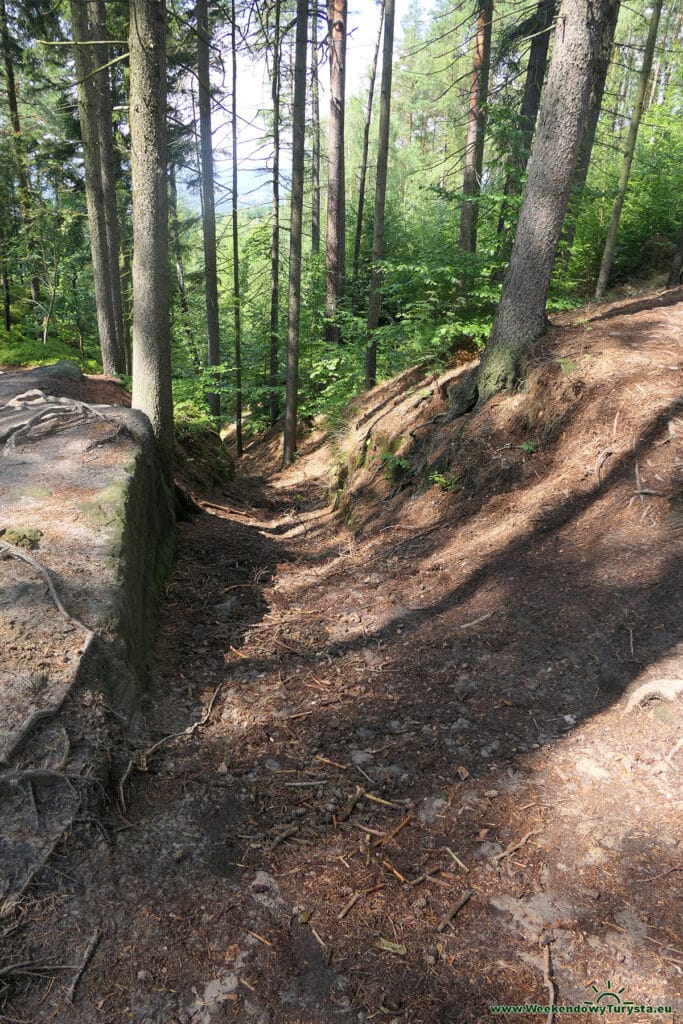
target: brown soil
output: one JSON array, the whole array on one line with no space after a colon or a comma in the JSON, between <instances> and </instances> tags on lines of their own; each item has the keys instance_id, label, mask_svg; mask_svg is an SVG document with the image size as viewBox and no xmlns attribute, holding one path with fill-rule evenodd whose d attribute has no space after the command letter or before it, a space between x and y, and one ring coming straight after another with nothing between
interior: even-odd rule
<instances>
[{"instance_id":1,"label":"brown soil","mask_svg":"<svg viewBox=\"0 0 683 1024\"><path fill-rule=\"evenodd\" d=\"M5 963L29 965L0 973L1 1020L155 1024L380 1022L425 1024L546 1018L492 1013L492 1005L555 1002L575 1006L610 989L602 1001L678 1007L631 1017L670 1022L683 1008L683 937L680 924L683 647L680 604L683 503L683 290L560 316L537 351L523 392L496 398L475 415L447 422L444 389L465 368L434 379L414 370L366 395L334 433L311 432L294 467L278 472L279 439L273 435L252 443L228 492L204 500L205 513L181 529L176 570L167 588L140 750L171 734L179 734L136 763L120 807L112 793L104 822L84 822L45 870L16 917L4 922Z\"/></svg>"}]
</instances>

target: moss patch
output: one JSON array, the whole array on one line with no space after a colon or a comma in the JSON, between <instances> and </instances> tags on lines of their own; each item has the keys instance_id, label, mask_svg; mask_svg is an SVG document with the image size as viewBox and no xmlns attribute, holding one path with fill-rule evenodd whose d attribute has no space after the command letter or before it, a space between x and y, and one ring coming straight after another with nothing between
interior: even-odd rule
<instances>
[{"instance_id":1,"label":"moss patch","mask_svg":"<svg viewBox=\"0 0 683 1024\"><path fill-rule=\"evenodd\" d=\"M44 533L40 529L32 527L18 527L16 528L9 528L2 533L2 539L16 547L28 549L33 549L37 548Z\"/></svg>"}]
</instances>

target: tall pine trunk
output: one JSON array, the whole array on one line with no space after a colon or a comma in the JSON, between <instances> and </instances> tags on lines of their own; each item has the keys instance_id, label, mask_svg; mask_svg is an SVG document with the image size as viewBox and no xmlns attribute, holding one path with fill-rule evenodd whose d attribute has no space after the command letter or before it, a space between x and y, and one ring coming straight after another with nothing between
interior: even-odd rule
<instances>
[{"instance_id":1,"label":"tall pine trunk","mask_svg":"<svg viewBox=\"0 0 683 1024\"><path fill-rule=\"evenodd\" d=\"M152 424L162 462L170 480L173 466L173 415L171 381L169 310L166 106L166 8L164 0L131 0L129 40L130 64L130 115L132 191L133 207L133 384L132 405L148 416Z\"/></svg>"},{"instance_id":2,"label":"tall pine trunk","mask_svg":"<svg viewBox=\"0 0 683 1024\"><path fill-rule=\"evenodd\" d=\"M379 22L373 58L368 85L368 98L364 122L363 143L358 185L358 201L353 256L352 299L354 313L358 313L360 306L359 284L360 262L365 203L365 197L370 133L376 76L381 41L384 16L385 0L381 0Z\"/></svg>"},{"instance_id":3,"label":"tall pine trunk","mask_svg":"<svg viewBox=\"0 0 683 1024\"><path fill-rule=\"evenodd\" d=\"M678 287L681 277L681 272L683 265L683 226L681 226L677 241L676 247L666 285L667 288L673 288Z\"/></svg>"},{"instance_id":4,"label":"tall pine trunk","mask_svg":"<svg viewBox=\"0 0 683 1024\"><path fill-rule=\"evenodd\" d=\"M510 197L519 195L535 131L546 69L552 21L556 10L557 0L540 0L530 29L532 34L527 65L527 70L519 117L519 141L516 146L506 174L503 192L504 196L496 232L503 238L498 253L499 260L507 260L512 241L512 232L508 226L509 202Z\"/></svg>"},{"instance_id":5,"label":"tall pine trunk","mask_svg":"<svg viewBox=\"0 0 683 1024\"><path fill-rule=\"evenodd\" d=\"M29 262L30 284L31 298L36 307L41 303L40 279L34 269L35 249L30 204L31 186L28 157L19 112L11 42L5 0L0 0L0 33L5 71L5 81L12 133L12 137L19 188L19 206Z\"/></svg>"},{"instance_id":6,"label":"tall pine trunk","mask_svg":"<svg viewBox=\"0 0 683 1024\"><path fill-rule=\"evenodd\" d=\"M381 289L382 276L379 264L384 254L384 228L390 128L395 0L385 0L385 16L379 129L373 233L372 266L368 308L367 331L368 342L365 359L365 388L369 389L375 385L377 373L377 343L376 332L379 322L381 303Z\"/></svg>"},{"instance_id":7,"label":"tall pine trunk","mask_svg":"<svg viewBox=\"0 0 683 1024\"><path fill-rule=\"evenodd\" d=\"M589 108L576 166L569 207L566 215L561 238L562 259L566 268L568 264L575 235L581 204L597 130L611 57L619 9L619 0L612 0L610 14L605 24L599 61L589 103Z\"/></svg>"},{"instance_id":8,"label":"tall pine trunk","mask_svg":"<svg viewBox=\"0 0 683 1024\"><path fill-rule=\"evenodd\" d=\"M237 60L235 0L232 0L231 7L232 90L231 130L232 150L232 227L233 275L234 339L235 369L235 406L236 452L239 457L243 454L242 425L242 370L241 337L240 276L238 218L238 175L237 152Z\"/></svg>"},{"instance_id":9,"label":"tall pine trunk","mask_svg":"<svg viewBox=\"0 0 683 1024\"><path fill-rule=\"evenodd\" d=\"M484 401L500 390L514 385L519 378L523 356L545 330L545 308L562 224L568 202L587 110L599 60L605 22L611 13L611 0L564 0L560 9L547 82L543 92L538 128L528 167L528 175L512 252L491 334L485 349L478 375L479 401Z\"/></svg>"},{"instance_id":10,"label":"tall pine trunk","mask_svg":"<svg viewBox=\"0 0 683 1024\"><path fill-rule=\"evenodd\" d=\"M596 289L596 298L602 298L606 292L614 255L619 225L627 188L641 120L644 107L657 37L662 4L662 0L655 0L650 18L650 23L630 126L624 153L624 157L601 263Z\"/></svg>"},{"instance_id":11,"label":"tall pine trunk","mask_svg":"<svg viewBox=\"0 0 683 1024\"><path fill-rule=\"evenodd\" d=\"M190 312L187 297L182 249L180 239L177 203L177 193L176 170L175 165L172 161L169 165L169 202L170 228L175 264L178 293L182 324L195 373L199 373L201 369L201 362L190 318Z\"/></svg>"},{"instance_id":12,"label":"tall pine trunk","mask_svg":"<svg viewBox=\"0 0 683 1024\"><path fill-rule=\"evenodd\" d=\"M280 268L280 109L281 87L281 46L280 1L276 0L273 46L273 63L271 77L271 94L273 109L273 169L272 194L271 271L270 332L269 359L269 423L274 426L280 414L278 394L279 374L279 326L280 304L279 278ZM318 193L318 217L319 215L319 191ZM318 245L319 243L319 220L318 222Z\"/></svg>"},{"instance_id":13,"label":"tall pine trunk","mask_svg":"<svg viewBox=\"0 0 683 1024\"><path fill-rule=\"evenodd\" d=\"M326 314L325 335L328 342L337 343L341 341L341 333L335 318L344 287L345 239L345 179L344 146L346 46L347 0L328 0L330 72L330 104L326 253Z\"/></svg>"},{"instance_id":14,"label":"tall pine trunk","mask_svg":"<svg viewBox=\"0 0 683 1024\"><path fill-rule=\"evenodd\" d=\"M311 133L312 137L311 156L311 195L312 199L311 222L311 252L313 256L318 255L320 250L320 221L321 201L320 178L321 147L320 126L319 85L318 38L318 0L312 0L311 9Z\"/></svg>"},{"instance_id":15,"label":"tall pine trunk","mask_svg":"<svg viewBox=\"0 0 683 1024\"><path fill-rule=\"evenodd\" d=\"M293 135L289 269L288 316L288 336L285 422L284 427L283 466L291 465L297 446L299 339L301 300L301 267L304 185L306 69L308 4L307 0L297 0L294 81L294 93L292 111L292 131Z\"/></svg>"},{"instance_id":16,"label":"tall pine trunk","mask_svg":"<svg viewBox=\"0 0 683 1024\"><path fill-rule=\"evenodd\" d=\"M469 100L468 125L465 152L463 191L465 198L461 211L459 238L459 246L462 251L476 252L478 215L478 198L481 186L486 122L486 105L488 93L493 5L492 0L478 0L478 6L475 50Z\"/></svg>"},{"instance_id":17,"label":"tall pine trunk","mask_svg":"<svg viewBox=\"0 0 683 1024\"><path fill-rule=\"evenodd\" d=\"M116 202L111 95L106 64L106 25L100 0L85 3L80 0L71 0L70 7L74 44L74 60L77 78L78 107L84 158L86 199L99 337L104 373L123 374L127 369L122 314L118 220Z\"/></svg>"},{"instance_id":18,"label":"tall pine trunk","mask_svg":"<svg viewBox=\"0 0 683 1024\"><path fill-rule=\"evenodd\" d=\"M209 65L210 35L208 12L208 0L197 0L196 6L199 113L202 199L202 218L207 326L207 366L212 367L220 364L220 341L218 301L213 145L212 137L210 77ZM214 416L220 416L220 394L212 391L207 397L210 414Z\"/></svg>"}]
</instances>

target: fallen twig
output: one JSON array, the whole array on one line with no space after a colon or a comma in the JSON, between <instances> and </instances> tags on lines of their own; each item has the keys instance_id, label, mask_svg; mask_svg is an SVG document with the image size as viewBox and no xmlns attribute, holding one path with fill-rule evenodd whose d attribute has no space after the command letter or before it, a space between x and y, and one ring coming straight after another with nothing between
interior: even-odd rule
<instances>
[{"instance_id":1,"label":"fallen twig","mask_svg":"<svg viewBox=\"0 0 683 1024\"><path fill-rule=\"evenodd\" d=\"M299 826L292 826L281 833L276 837L267 850L270 852L274 851L279 845L299 832Z\"/></svg>"},{"instance_id":2,"label":"fallen twig","mask_svg":"<svg viewBox=\"0 0 683 1024\"><path fill-rule=\"evenodd\" d=\"M205 714L191 726L182 731L164 736L150 747L140 753L137 757L131 758L118 783L119 802L123 811L125 810L124 786L137 762L138 770L147 770L147 764L149 757L165 744L179 738L193 736L197 729L203 726L208 722L217 698L223 685L222 681L216 688L211 698Z\"/></svg>"},{"instance_id":3,"label":"fallen twig","mask_svg":"<svg viewBox=\"0 0 683 1024\"><path fill-rule=\"evenodd\" d=\"M101 929L97 928L93 934L84 953L81 963L69 987L66 998L68 1002L72 1002L77 986L83 975L101 937L102 933Z\"/></svg>"},{"instance_id":4,"label":"fallen twig","mask_svg":"<svg viewBox=\"0 0 683 1024\"><path fill-rule=\"evenodd\" d=\"M408 813L396 827L384 836L375 840L372 844L373 848L383 845L400 833L405 826L411 821L414 816L412 811Z\"/></svg>"},{"instance_id":5,"label":"fallen twig","mask_svg":"<svg viewBox=\"0 0 683 1024\"><path fill-rule=\"evenodd\" d=\"M357 785L355 794L351 797L346 805L336 817L337 822L345 822L350 816L359 800L365 795L365 790Z\"/></svg>"},{"instance_id":6,"label":"fallen twig","mask_svg":"<svg viewBox=\"0 0 683 1024\"><path fill-rule=\"evenodd\" d=\"M519 849L533 836L541 833L542 830L533 830L528 832L517 842L512 844L502 851L492 856L490 859L496 863L505 858Z\"/></svg>"},{"instance_id":7,"label":"fallen twig","mask_svg":"<svg viewBox=\"0 0 683 1024\"><path fill-rule=\"evenodd\" d=\"M466 890L458 901L441 920L437 927L437 932L442 933L449 926L454 918L469 901L473 895L473 890Z\"/></svg>"},{"instance_id":8,"label":"fallen twig","mask_svg":"<svg viewBox=\"0 0 683 1024\"><path fill-rule=\"evenodd\" d=\"M546 936L542 936L538 943L543 950L544 960L543 965L544 979L549 995L549 1004L550 1008L546 1020L546 1024L552 1024L554 1017L555 995L555 985L551 975L552 967L550 953L550 944L553 940Z\"/></svg>"},{"instance_id":9,"label":"fallen twig","mask_svg":"<svg viewBox=\"0 0 683 1024\"><path fill-rule=\"evenodd\" d=\"M463 862L449 847L444 847L445 851L449 854L454 861L465 873L469 873L470 869Z\"/></svg>"}]
</instances>

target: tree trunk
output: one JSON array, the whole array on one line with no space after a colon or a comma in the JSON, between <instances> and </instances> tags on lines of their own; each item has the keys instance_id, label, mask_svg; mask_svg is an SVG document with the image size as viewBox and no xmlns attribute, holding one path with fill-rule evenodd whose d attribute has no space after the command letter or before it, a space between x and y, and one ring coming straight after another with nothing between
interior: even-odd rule
<instances>
[{"instance_id":1,"label":"tree trunk","mask_svg":"<svg viewBox=\"0 0 683 1024\"><path fill-rule=\"evenodd\" d=\"M326 257L326 313L325 334L327 342L338 343L342 340L340 330L334 320L344 287L345 239L345 189L344 134L347 0L328 0L330 71L330 103Z\"/></svg>"},{"instance_id":2,"label":"tree trunk","mask_svg":"<svg viewBox=\"0 0 683 1024\"><path fill-rule=\"evenodd\" d=\"M576 230L582 197L585 186L602 105L607 76L610 64L619 9L619 0L612 0L610 13L605 24L600 55L593 88L590 95L589 108L576 166L569 206L562 231L561 242L562 257L565 267L568 265Z\"/></svg>"},{"instance_id":3,"label":"tree trunk","mask_svg":"<svg viewBox=\"0 0 683 1024\"><path fill-rule=\"evenodd\" d=\"M11 327L11 305L10 278L6 256L3 252L1 272L2 280L3 306L3 319L5 331L9 334Z\"/></svg>"},{"instance_id":4,"label":"tree trunk","mask_svg":"<svg viewBox=\"0 0 683 1024\"><path fill-rule=\"evenodd\" d=\"M199 374L201 367L201 360L192 328L186 290L184 268L179 229L177 202L176 168L174 163L169 163L169 170L169 221L175 261L176 276L182 324L195 373Z\"/></svg>"},{"instance_id":5,"label":"tree trunk","mask_svg":"<svg viewBox=\"0 0 683 1024\"><path fill-rule=\"evenodd\" d=\"M354 314L358 312L360 308L359 282L360 264L360 255L362 239L369 143L376 76L383 27L385 0L381 0L379 22L368 87L368 98L364 126L362 153L358 187L358 203L354 243L353 258L352 298Z\"/></svg>"},{"instance_id":6,"label":"tree trunk","mask_svg":"<svg viewBox=\"0 0 683 1024\"><path fill-rule=\"evenodd\" d=\"M207 322L207 366L212 367L220 364L220 341L218 303L213 147L212 140L210 79L209 64L210 34L208 12L208 0L196 0L198 85L199 107L203 243L204 247L205 290ZM220 416L220 395L216 391L207 395L209 410L212 416Z\"/></svg>"},{"instance_id":7,"label":"tree trunk","mask_svg":"<svg viewBox=\"0 0 683 1024\"><path fill-rule=\"evenodd\" d=\"M142 410L151 421L162 461L170 481L173 467L173 420L169 318L166 107L166 9L164 0L131 0L129 41L130 61L130 112L133 242L133 407Z\"/></svg>"},{"instance_id":8,"label":"tree trunk","mask_svg":"<svg viewBox=\"0 0 683 1024\"><path fill-rule=\"evenodd\" d=\"M479 400L484 401L497 391L513 386L519 377L521 360L528 349L543 333L545 326L545 306L563 219L568 202L587 108L598 64L605 22L611 11L611 0L564 0L560 10L547 82L543 92L538 128L529 164L527 181L510 261L493 325L478 374Z\"/></svg>"},{"instance_id":9,"label":"tree trunk","mask_svg":"<svg viewBox=\"0 0 683 1024\"><path fill-rule=\"evenodd\" d=\"M95 4L71 0L70 9L74 43L74 60L77 79L77 96L85 172L85 188L99 337L104 373L121 374L127 372L123 334L119 262L118 223L116 204L111 107L108 74L97 70L105 63L106 47L92 45L96 39L106 40L106 27L93 18Z\"/></svg>"},{"instance_id":10,"label":"tree trunk","mask_svg":"<svg viewBox=\"0 0 683 1024\"><path fill-rule=\"evenodd\" d=\"M34 270L34 246L32 232L30 204L31 186L28 160L18 107L18 102L11 45L5 0L0 0L0 32L5 70L6 87L19 187L19 204L29 260L30 290L33 303L37 306L41 301L40 279Z\"/></svg>"},{"instance_id":11,"label":"tree trunk","mask_svg":"<svg viewBox=\"0 0 683 1024\"><path fill-rule=\"evenodd\" d=\"M375 385L377 369L377 345L376 332L379 322L381 302L381 270L379 265L384 253L384 226L390 127L395 0L385 0L385 16L379 129L373 233L372 268L370 286L367 328L368 343L365 361L365 388L369 389Z\"/></svg>"},{"instance_id":12,"label":"tree trunk","mask_svg":"<svg viewBox=\"0 0 683 1024\"><path fill-rule=\"evenodd\" d=\"M649 77L657 38L659 22L662 6L662 0L655 0L653 7L636 97L624 155L624 159L615 198L596 288L596 298L602 298L606 291L613 260L619 224L625 197L641 119L647 92Z\"/></svg>"},{"instance_id":13,"label":"tree trunk","mask_svg":"<svg viewBox=\"0 0 683 1024\"><path fill-rule=\"evenodd\" d=\"M311 223L311 252L313 256L318 255L320 250L320 212L321 208L320 177L321 140L320 135L319 82L318 57L318 0L312 0L311 11L311 120L312 143L311 164L311 192L312 200Z\"/></svg>"},{"instance_id":14,"label":"tree trunk","mask_svg":"<svg viewBox=\"0 0 683 1024\"><path fill-rule=\"evenodd\" d=\"M675 288L679 285L681 277L681 272L683 265L683 226L681 226L668 278L667 277L666 288Z\"/></svg>"},{"instance_id":15,"label":"tree trunk","mask_svg":"<svg viewBox=\"0 0 683 1024\"><path fill-rule=\"evenodd\" d=\"M293 134L289 274L288 319L288 338L285 423L284 428L283 463L285 467L291 464L297 447L298 380L300 314L301 300L301 264L304 186L306 63L307 39L308 0L297 0L294 84L294 92L292 112L292 130Z\"/></svg>"},{"instance_id":16,"label":"tree trunk","mask_svg":"<svg viewBox=\"0 0 683 1024\"><path fill-rule=\"evenodd\" d=\"M459 240L460 250L475 253L477 240L478 198L480 191L483 165L486 119L485 105L487 101L490 63L491 33L493 10L493 0L478 0L476 39L469 102L469 109L463 184L463 193L466 198L461 210Z\"/></svg>"},{"instance_id":17,"label":"tree trunk","mask_svg":"<svg viewBox=\"0 0 683 1024\"><path fill-rule=\"evenodd\" d=\"M242 427L242 371L241 338L240 277L238 219L238 173L237 150L237 61L235 0L231 1L232 90L231 130L232 150L232 218L234 341L235 365L235 404L236 452L239 457L243 454Z\"/></svg>"},{"instance_id":18,"label":"tree trunk","mask_svg":"<svg viewBox=\"0 0 683 1024\"><path fill-rule=\"evenodd\" d=\"M275 20L273 46L273 63L271 79L271 95L273 107L273 172L272 197L271 272L270 331L269 362L269 425L274 426L279 416L278 386L279 382L279 325L280 303L279 278L280 268L280 109L281 85L281 44L280 5L279 0L275 6ZM318 186L318 218L319 214L319 184ZM319 219L318 221L318 245L319 243Z\"/></svg>"},{"instance_id":19,"label":"tree trunk","mask_svg":"<svg viewBox=\"0 0 683 1024\"><path fill-rule=\"evenodd\" d=\"M507 259L512 239L512 232L507 224L508 198L519 194L523 175L528 161L536 125L547 64L551 25L556 11L557 0L540 0L530 30L532 35L519 119L520 140L514 151L506 176L503 192L504 197L498 222L497 231L500 236L505 236L500 246L498 255L501 261Z\"/></svg>"}]
</instances>

